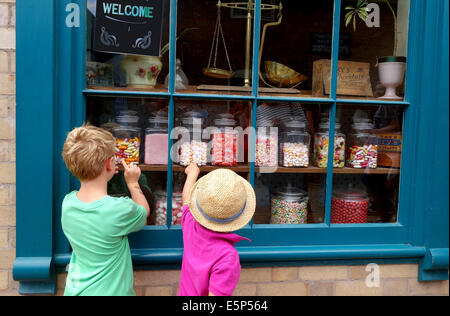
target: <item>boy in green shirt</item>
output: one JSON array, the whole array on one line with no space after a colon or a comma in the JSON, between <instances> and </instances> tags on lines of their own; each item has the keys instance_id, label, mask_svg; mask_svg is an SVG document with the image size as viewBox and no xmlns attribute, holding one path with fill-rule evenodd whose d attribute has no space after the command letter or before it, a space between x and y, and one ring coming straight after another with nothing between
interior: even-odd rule
<instances>
[{"instance_id":1,"label":"boy in green shirt","mask_svg":"<svg viewBox=\"0 0 450 316\"><path fill-rule=\"evenodd\" d=\"M118 171L114 158L115 150L115 140L111 133L99 128L91 126L83 126L70 132L65 142L62 155L67 167L73 175L79 179L81 183L80 190L71 192L65 197L62 207L62 228L71 245L73 251L66 282L66 286L64 295L69 296L81 295L94 296L122 296L135 295L133 288L134 277L130 250L127 235L140 230L146 224L146 220L150 213L149 205L138 184L141 171L137 165L127 165L123 162L125 171L124 176L132 198L115 198L107 195L107 184Z\"/></svg>"}]
</instances>

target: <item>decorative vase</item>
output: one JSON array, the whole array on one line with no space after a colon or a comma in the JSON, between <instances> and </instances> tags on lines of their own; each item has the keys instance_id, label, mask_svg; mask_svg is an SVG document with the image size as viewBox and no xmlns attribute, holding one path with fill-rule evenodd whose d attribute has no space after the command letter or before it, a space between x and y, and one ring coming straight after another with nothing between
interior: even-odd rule
<instances>
[{"instance_id":1,"label":"decorative vase","mask_svg":"<svg viewBox=\"0 0 450 316\"><path fill-rule=\"evenodd\" d=\"M126 82L129 88L154 88L157 83L157 79L162 69L163 65L161 61L160 57L152 56L142 56L126 55L121 61L120 65L123 72L126 78Z\"/></svg>"},{"instance_id":2,"label":"decorative vase","mask_svg":"<svg viewBox=\"0 0 450 316\"><path fill-rule=\"evenodd\" d=\"M405 77L406 65L406 57L401 57L392 56L388 57L383 57L378 60L378 66L380 83L387 89L384 96L379 99L403 99L397 95L396 91L397 87L401 86L403 82Z\"/></svg>"}]
</instances>

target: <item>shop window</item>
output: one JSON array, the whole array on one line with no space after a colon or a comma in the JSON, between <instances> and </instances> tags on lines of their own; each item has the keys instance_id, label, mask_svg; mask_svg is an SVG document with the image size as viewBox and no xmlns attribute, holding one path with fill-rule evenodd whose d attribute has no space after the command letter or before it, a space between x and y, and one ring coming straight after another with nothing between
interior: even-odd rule
<instances>
[{"instance_id":1,"label":"shop window","mask_svg":"<svg viewBox=\"0 0 450 316\"><path fill-rule=\"evenodd\" d=\"M256 191L257 203L255 217L243 230L257 240L254 245L302 245L320 234L323 243L342 242L344 234L333 229L337 226L349 230L362 226L345 224L363 224L364 234L358 233L361 244L398 237L394 230L402 227L402 207L400 194L403 123L410 104L404 101L406 60L383 59L393 62L403 71L397 83L384 83L380 75L382 61L377 57L406 55L409 11L409 0L369 1L255 1L261 5L258 9L253 1L225 2L221 1L165 1L161 43L176 42L175 54L166 53L160 58L97 52L92 44L96 18L92 11L95 1L88 0L87 31L87 58L86 121L111 131L118 140L118 160L139 164L143 172L140 183L152 209L147 228L130 239L137 248L181 248L180 229L182 204L181 194L185 178L184 169L191 161L200 165L201 175L218 168L229 168L248 180ZM120 196L128 195L121 172L109 183L109 194ZM391 88L391 99L379 98L384 95L383 87ZM371 229L378 231L380 227L387 234L370 234ZM157 67L158 76L151 77L152 67ZM167 238L159 244L154 237ZM150 60L160 62L151 67ZM176 75L171 81L170 70ZM135 146L132 153L127 146ZM141 62L146 66L134 67Z\"/></svg>"}]
</instances>

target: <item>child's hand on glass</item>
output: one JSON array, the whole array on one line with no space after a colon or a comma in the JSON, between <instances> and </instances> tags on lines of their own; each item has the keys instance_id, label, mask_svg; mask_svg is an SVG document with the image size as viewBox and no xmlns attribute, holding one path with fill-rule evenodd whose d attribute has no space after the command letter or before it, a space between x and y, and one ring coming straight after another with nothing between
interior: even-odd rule
<instances>
[{"instance_id":1,"label":"child's hand on glass","mask_svg":"<svg viewBox=\"0 0 450 316\"><path fill-rule=\"evenodd\" d=\"M133 164L127 165L125 161L123 161L121 162L124 168L124 175L126 182L128 185L138 183L141 173L141 169L136 165Z\"/></svg>"},{"instance_id":2,"label":"child's hand on glass","mask_svg":"<svg viewBox=\"0 0 450 316\"><path fill-rule=\"evenodd\" d=\"M188 177L189 176L191 175L196 177L197 178L200 173L200 170L197 164L196 163L192 163L185 169L185 173Z\"/></svg>"}]
</instances>

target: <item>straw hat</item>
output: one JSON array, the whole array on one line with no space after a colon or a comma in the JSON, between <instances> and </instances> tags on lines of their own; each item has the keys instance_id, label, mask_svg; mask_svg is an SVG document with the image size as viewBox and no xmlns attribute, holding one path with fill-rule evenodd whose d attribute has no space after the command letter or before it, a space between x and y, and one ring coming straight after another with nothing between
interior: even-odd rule
<instances>
[{"instance_id":1,"label":"straw hat","mask_svg":"<svg viewBox=\"0 0 450 316\"><path fill-rule=\"evenodd\" d=\"M191 192L189 206L191 213L197 222L203 226L213 231L220 232L230 232L238 230L248 224L254 215L256 204L255 192L249 182L231 170L225 169L216 169L200 179L195 184Z\"/></svg>"}]
</instances>

